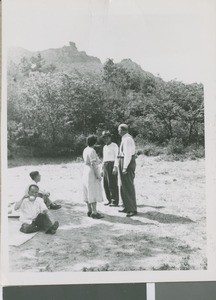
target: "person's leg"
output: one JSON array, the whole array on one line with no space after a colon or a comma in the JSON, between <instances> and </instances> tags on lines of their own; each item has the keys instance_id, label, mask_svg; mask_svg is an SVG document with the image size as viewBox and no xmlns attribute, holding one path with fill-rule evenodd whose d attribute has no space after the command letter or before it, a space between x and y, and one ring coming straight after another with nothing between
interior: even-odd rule
<instances>
[{"instance_id":1,"label":"person's leg","mask_svg":"<svg viewBox=\"0 0 216 300\"><path fill-rule=\"evenodd\" d=\"M135 190L134 182L135 174L135 168L136 166L135 157L132 157L132 159L127 169L127 173L126 175L122 175L122 184L124 199L127 212L136 213L137 211L136 197Z\"/></svg>"},{"instance_id":2,"label":"person's leg","mask_svg":"<svg viewBox=\"0 0 216 300\"><path fill-rule=\"evenodd\" d=\"M112 182L111 189L112 199L114 200L114 204L118 206L119 202L119 197L118 182L118 176L116 175L112 175Z\"/></svg>"},{"instance_id":3,"label":"person's leg","mask_svg":"<svg viewBox=\"0 0 216 300\"><path fill-rule=\"evenodd\" d=\"M91 203L92 211L93 214L97 214L97 202L93 202L95 203Z\"/></svg>"},{"instance_id":4,"label":"person's leg","mask_svg":"<svg viewBox=\"0 0 216 300\"><path fill-rule=\"evenodd\" d=\"M52 202L49 198L48 196L44 195L42 197L46 206L48 207L46 208L50 208L50 206L52 203Z\"/></svg>"},{"instance_id":5,"label":"person's leg","mask_svg":"<svg viewBox=\"0 0 216 300\"><path fill-rule=\"evenodd\" d=\"M94 219L99 219L103 218L103 216L97 212L97 202L95 202L91 204L92 206L92 212L91 217Z\"/></svg>"},{"instance_id":6,"label":"person's leg","mask_svg":"<svg viewBox=\"0 0 216 300\"><path fill-rule=\"evenodd\" d=\"M123 204L123 210L119 210L119 212L127 212L127 203L125 202L124 187L125 183L126 185L124 178L125 174L124 176L122 172L123 168L123 158L120 158L119 161L119 173L121 182L120 191L121 197Z\"/></svg>"},{"instance_id":7,"label":"person's leg","mask_svg":"<svg viewBox=\"0 0 216 300\"><path fill-rule=\"evenodd\" d=\"M21 226L20 231L24 233L32 233L36 232L40 230L34 222L30 223L32 224L23 223Z\"/></svg>"},{"instance_id":8,"label":"person's leg","mask_svg":"<svg viewBox=\"0 0 216 300\"><path fill-rule=\"evenodd\" d=\"M40 213L40 215L39 213L35 220L35 224L39 227L41 231L45 231L45 232L51 228L53 224L48 215L48 214L45 213L45 214Z\"/></svg>"},{"instance_id":9,"label":"person's leg","mask_svg":"<svg viewBox=\"0 0 216 300\"><path fill-rule=\"evenodd\" d=\"M53 224L48 215L49 214L44 213L46 214L39 213L35 220L35 224L39 227L41 231L45 231L47 233L54 234L56 231L59 225L59 222L57 221L56 220Z\"/></svg>"},{"instance_id":10,"label":"person's leg","mask_svg":"<svg viewBox=\"0 0 216 300\"><path fill-rule=\"evenodd\" d=\"M44 202L48 209L51 209L56 210L61 208L61 205L54 203L53 203L49 197L50 196L44 195L42 195L42 199L43 197Z\"/></svg>"},{"instance_id":11,"label":"person's leg","mask_svg":"<svg viewBox=\"0 0 216 300\"><path fill-rule=\"evenodd\" d=\"M108 204L111 203L111 198L109 186L109 166L106 162L104 165L103 174L103 184L106 197L108 201Z\"/></svg>"},{"instance_id":12,"label":"person's leg","mask_svg":"<svg viewBox=\"0 0 216 300\"><path fill-rule=\"evenodd\" d=\"M130 190L129 186L128 185L130 184L128 180L128 174L124 175L122 174L121 180L122 186L121 184L121 189L120 189L123 205L125 209L126 212L129 212L130 210L129 206L128 205L128 199L130 196L128 194Z\"/></svg>"},{"instance_id":13,"label":"person's leg","mask_svg":"<svg viewBox=\"0 0 216 300\"><path fill-rule=\"evenodd\" d=\"M88 213L87 211L87 216L89 216L90 217L92 213L92 205L89 203L87 203Z\"/></svg>"},{"instance_id":14,"label":"person's leg","mask_svg":"<svg viewBox=\"0 0 216 300\"><path fill-rule=\"evenodd\" d=\"M115 175L113 175L112 171L113 173L114 162L110 162L109 165L109 172L108 170L109 178L109 188L112 201L114 205L118 205L119 201L118 188L118 183L117 174Z\"/></svg>"}]
</instances>

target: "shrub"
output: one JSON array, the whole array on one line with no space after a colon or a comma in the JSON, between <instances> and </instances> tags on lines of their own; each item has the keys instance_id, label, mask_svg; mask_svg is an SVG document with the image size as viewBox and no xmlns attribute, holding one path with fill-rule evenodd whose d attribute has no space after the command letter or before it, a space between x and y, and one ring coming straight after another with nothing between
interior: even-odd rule
<instances>
[{"instance_id":1,"label":"shrub","mask_svg":"<svg viewBox=\"0 0 216 300\"><path fill-rule=\"evenodd\" d=\"M144 146L143 150L143 154L147 156L157 156L164 153L163 148L162 148L158 146L153 144L149 144L149 145Z\"/></svg>"},{"instance_id":2,"label":"shrub","mask_svg":"<svg viewBox=\"0 0 216 300\"><path fill-rule=\"evenodd\" d=\"M77 156L81 155L83 151L86 146L86 139L85 135L81 134L79 136L78 134L75 138L74 143L74 154Z\"/></svg>"},{"instance_id":3,"label":"shrub","mask_svg":"<svg viewBox=\"0 0 216 300\"><path fill-rule=\"evenodd\" d=\"M193 160L194 158L194 160L198 158L204 158L205 156L205 148L202 146L197 147L196 145L192 145L188 147L187 146L186 152L187 150L188 156L189 158Z\"/></svg>"},{"instance_id":4,"label":"shrub","mask_svg":"<svg viewBox=\"0 0 216 300\"><path fill-rule=\"evenodd\" d=\"M175 138L171 138L169 142L167 148L167 154L184 154L185 152L185 148L183 144L182 139Z\"/></svg>"}]
</instances>

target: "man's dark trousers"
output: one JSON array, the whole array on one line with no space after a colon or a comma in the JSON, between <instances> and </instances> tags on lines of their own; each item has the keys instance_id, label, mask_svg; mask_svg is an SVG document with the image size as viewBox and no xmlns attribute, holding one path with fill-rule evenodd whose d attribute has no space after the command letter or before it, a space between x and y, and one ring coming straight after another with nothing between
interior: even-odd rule
<instances>
[{"instance_id":1,"label":"man's dark trousers","mask_svg":"<svg viewBox=\"0 0 216 300\"><path fill-rule=\"evenodd\" d=\"M117 178L117 174L115 175L112 174L114 165L114 161L107 161L109 162L104 162L104 170L103 168L104 173L103 180L104 184L104 188L107 200L111 203L111 200L115 200L113 202L113 204L118 205L119 201L118 187Z\"/></svg>"},{"instance_id":2,"label":"man's dark trousers","mask_svg":"<svg viewBox=\"0 0 216 300\"><path fill-rule=\"evenodd\" d=\"M21 232L26 233L31 233L39 231L45 231L45 232L49 230L52 225L53 225L48 215L40 213L36 218L37 219L33 220L31 224L23 223L20 229Z\"/></svg>"},{"instance_id":3,"label":"man's dark trousers","mask_svg":"<svg viewBox=\"0 0 216 300\"><path fill-rule=\"evenodd\" d=\"M136 212L137 210L136 197L134 183L135 173L136 163L135 159L135 155L133 155L129 164L127 168L127 174L122 174L124 158L122 156L119 160L119 170L121 182L121 189L120 189L122 201L126 212Z\"/></svg>"}]
</instances>

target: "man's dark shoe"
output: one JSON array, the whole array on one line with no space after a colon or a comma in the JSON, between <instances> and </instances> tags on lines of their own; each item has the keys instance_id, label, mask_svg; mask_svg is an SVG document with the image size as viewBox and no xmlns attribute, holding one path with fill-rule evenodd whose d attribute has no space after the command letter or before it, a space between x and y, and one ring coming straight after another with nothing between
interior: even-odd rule
<instances>
[{"instance_id":1,"label":"man's dark shoe","mask_svg":"<svg viewBox=\"0 0 216 300\"><path fill-rule=\"evenodd\" d=\"M51 203L49 208L53 210L56 210L61 208L62 206L58 204L52 203Z\"/></svg>"},{"instance_id":2,"label":"man's dark shoe","mask_svg":"<svg viewBox=\"0 0 216 300\"><path fill-rule=\"evenodd\" d=\"M108 202L103 204L106 206L107 206L111 204L111 202Z\"/></svg>"},{"instance_id":3,"label":"man's dark shoe","mask_svg":"<svg viewBox=\"0 0 216 300\"><path fill-rule=\"evenodd\" d=\"M52 230L48 233L51 234L55 234L56 232L56 230Z\"/></svg>"},{"instance_id":4,"label":"man's dark shoe","mask_svg":"<svg viewBox=\"0 0 216 300\"><path fill-rule=\"evenodd\" d=\"M112 203L108 206L113 207L118 207L118 204L114 203Z\"/></svg>"},{"instance_id":5,"label":"man's dark shoe","mask_svg":"<svg viewBox=\"0 0 216 300\"><path fill-rule=\"evenodd\" d=\"M59 225L59 222L57 221L55 221L53 225L45 232L48 234L55 234L57 229L58 229Z\"/></svg>"},{"instance_id":6,"label":"man's dark shoe","mask_svg":"<svg viewBox=\"0 0 216 300\"><path fill-rule=\"evenodd\" d=\"M133 211L135 212L128 212L126 216L127 217L131 217L137 215L137 211Z\"/></svg>"},{"instance_id":7,"label":"man's dark shoe","mask_svg":"<svg viewBox=\"0 0 216 300\"><path fill-rule=\"evenodd\" d=\"M125 208L121 210L118 210L118 212L123 213L127 213L127 210Z\"/></svg>"},{"instance_id":8,"label":"man's dark shoe","mask_svg":"<svg viewBox=\"0 0 216 300\"><path fill-rule=\"evenodd\" d=\"M91 211L88 211L87 214L88 217L91 217L92 213Z\"/></svg>"},{"instance_id":9,"label":"man's dark shoe","mask_svg":"<svg viewBox=\"0 0 216 300\"><path fill-rule=\"evenodd\" d=\"M27 233L34 233L40 231L39 227L35 225L31 224L33 225L29 228L28 224L24 223L24 225L23 223L20 229L21 232L29 234Z\"/></svg>"}]
</instances>

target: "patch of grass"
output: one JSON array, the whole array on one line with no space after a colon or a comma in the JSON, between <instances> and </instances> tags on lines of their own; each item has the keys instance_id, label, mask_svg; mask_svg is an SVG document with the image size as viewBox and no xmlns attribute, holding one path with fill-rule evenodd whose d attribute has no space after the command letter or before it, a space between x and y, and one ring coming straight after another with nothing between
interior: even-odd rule
<instances>
[{"instance_id":1,"label":"patch of grass","mask_svg":"<svg viewBox=\"0 0 216 300\"><path fill-rule=\"evenodd\" d=\"M182 148L179 146L173 146L175 145L164 147L166 146L159 146L151 143L145 145L137 144L137 155L158 156L159 160L174 161L196 160L205 157L205 148L202 146L198 146L194 145L186 147L181 154ZM18 157L10 158L8 160L8 167L10 168L20 166L34 165L49 164L64 164L69 163L73 161L78 163L83 161L81 156L75 157L31 157L25 156L27 157L16 156Z\"/></svg>"},{"instance_id":2,"label":"patch of grass","mask_svg":"<svg viewBox=\"0 0 216 300\"><path fill-rule=\"evenodd\" d=\"M156 144L147 144L149 145L140 146L136 147L138 148L137 153L137 155L143 154L147 156L157 156L165 153L165 149L163 147L155 145Z\"/></svg>"},{"instance_id":3,"label":"patch of grass","mask_svg":"<svg viewBox=\"0 0 216 300\"><path fill-rule=\"evenodd\" d=\"M204 257L202 266L204 270L207 270L208 265L207 258L205 258Z\"/></svg>"},{"instance_id":4,"label":"patch of grass","mask_svg":"<svg viewBox=\"0 0 216 300\"><path fill-rule=\"evenodd\" d=\"M158 156L160 160L171 161L176 161L195 160L206 157L205 156L205 150L204 146L198 145L192 145L185 147L181 139L173 138L167 143L169 144L158 145L144 141L143 140L143 144L140 140L136 143L137 152L137 156L141 155L152 156Z\"/></svg>"},{"instance_id":5,"label":"patch of grass","mask_svg":"<svg viewBox=\"0 0 216 300\"><path fill-rule=\"evenodd\" d=\"M182 260L180 264L180 270L191 270L192 268L189 263L190 258L189 254L188 256L182 258Z\"/></svg>"},{"instance_id":6,"label":"patch of grass","mask_svg":"<svg viewBox=\"0 0 216 300\"><path fill-rule=\"evenodd\" d=\"M160 268L154 268L153 266L152 270L158 270L156 271L163 270L173 270L177 269L173 266L168 265L170 264L165 264L164 262L164 264L159 267Z\"/></svg>"},{"instance_id":7,"label":"patch of grass","mask_svg":"<svg viewBox=\"0 0 216 300\"><path fill-rule=\"evenodd\" d=\"M203 158L205 158L205 150L203 146L196 147L194 146L189 146L191 147L186 147L185 150L184 154L175 154L177 153L170 154L166 154L161 157L161 160L172 161L178 161L193 160L197 160Z\"/></svg>"},{"instance_id":8,"label":"patch of grass","mask_svg":"<svg viewBox=\"0 0 216 300\"><path fill-rule=\"evenodd\" d=\"M39 157L15 157L17 158L9 159L8 160L8 168L11 168L21 166L34 165L38 165L45 164L43 165L50 164L62 164L69 163L73 161L79 162L82 161L81 157L74 158L64 157L55 158Z\"/></svg>"},{"instance_id":9,"label":"patch of grass","mask_svg":"<svg viewBox=\"0 0 216 300\"><path fill-rule=\"evenodd\" d=\"M85 272L90 272L105 271L109 271L110 269L110 268L109 264L105 264L104 266L98 267L83 267L82 271Z\"/></svg>"},{"instance_id":10,"label":"patch of grass","mask_svg":"<svg viewBox=\"0 0 216 300\"><path fill-rule=\"evenodd\" d=\"M187 157L192 160L195 160L200 158L204 158L205 156L205 148L202 146L198 146L198 147L194 145L190 146L186 148Z\"/></svg>"}]
</instances>

